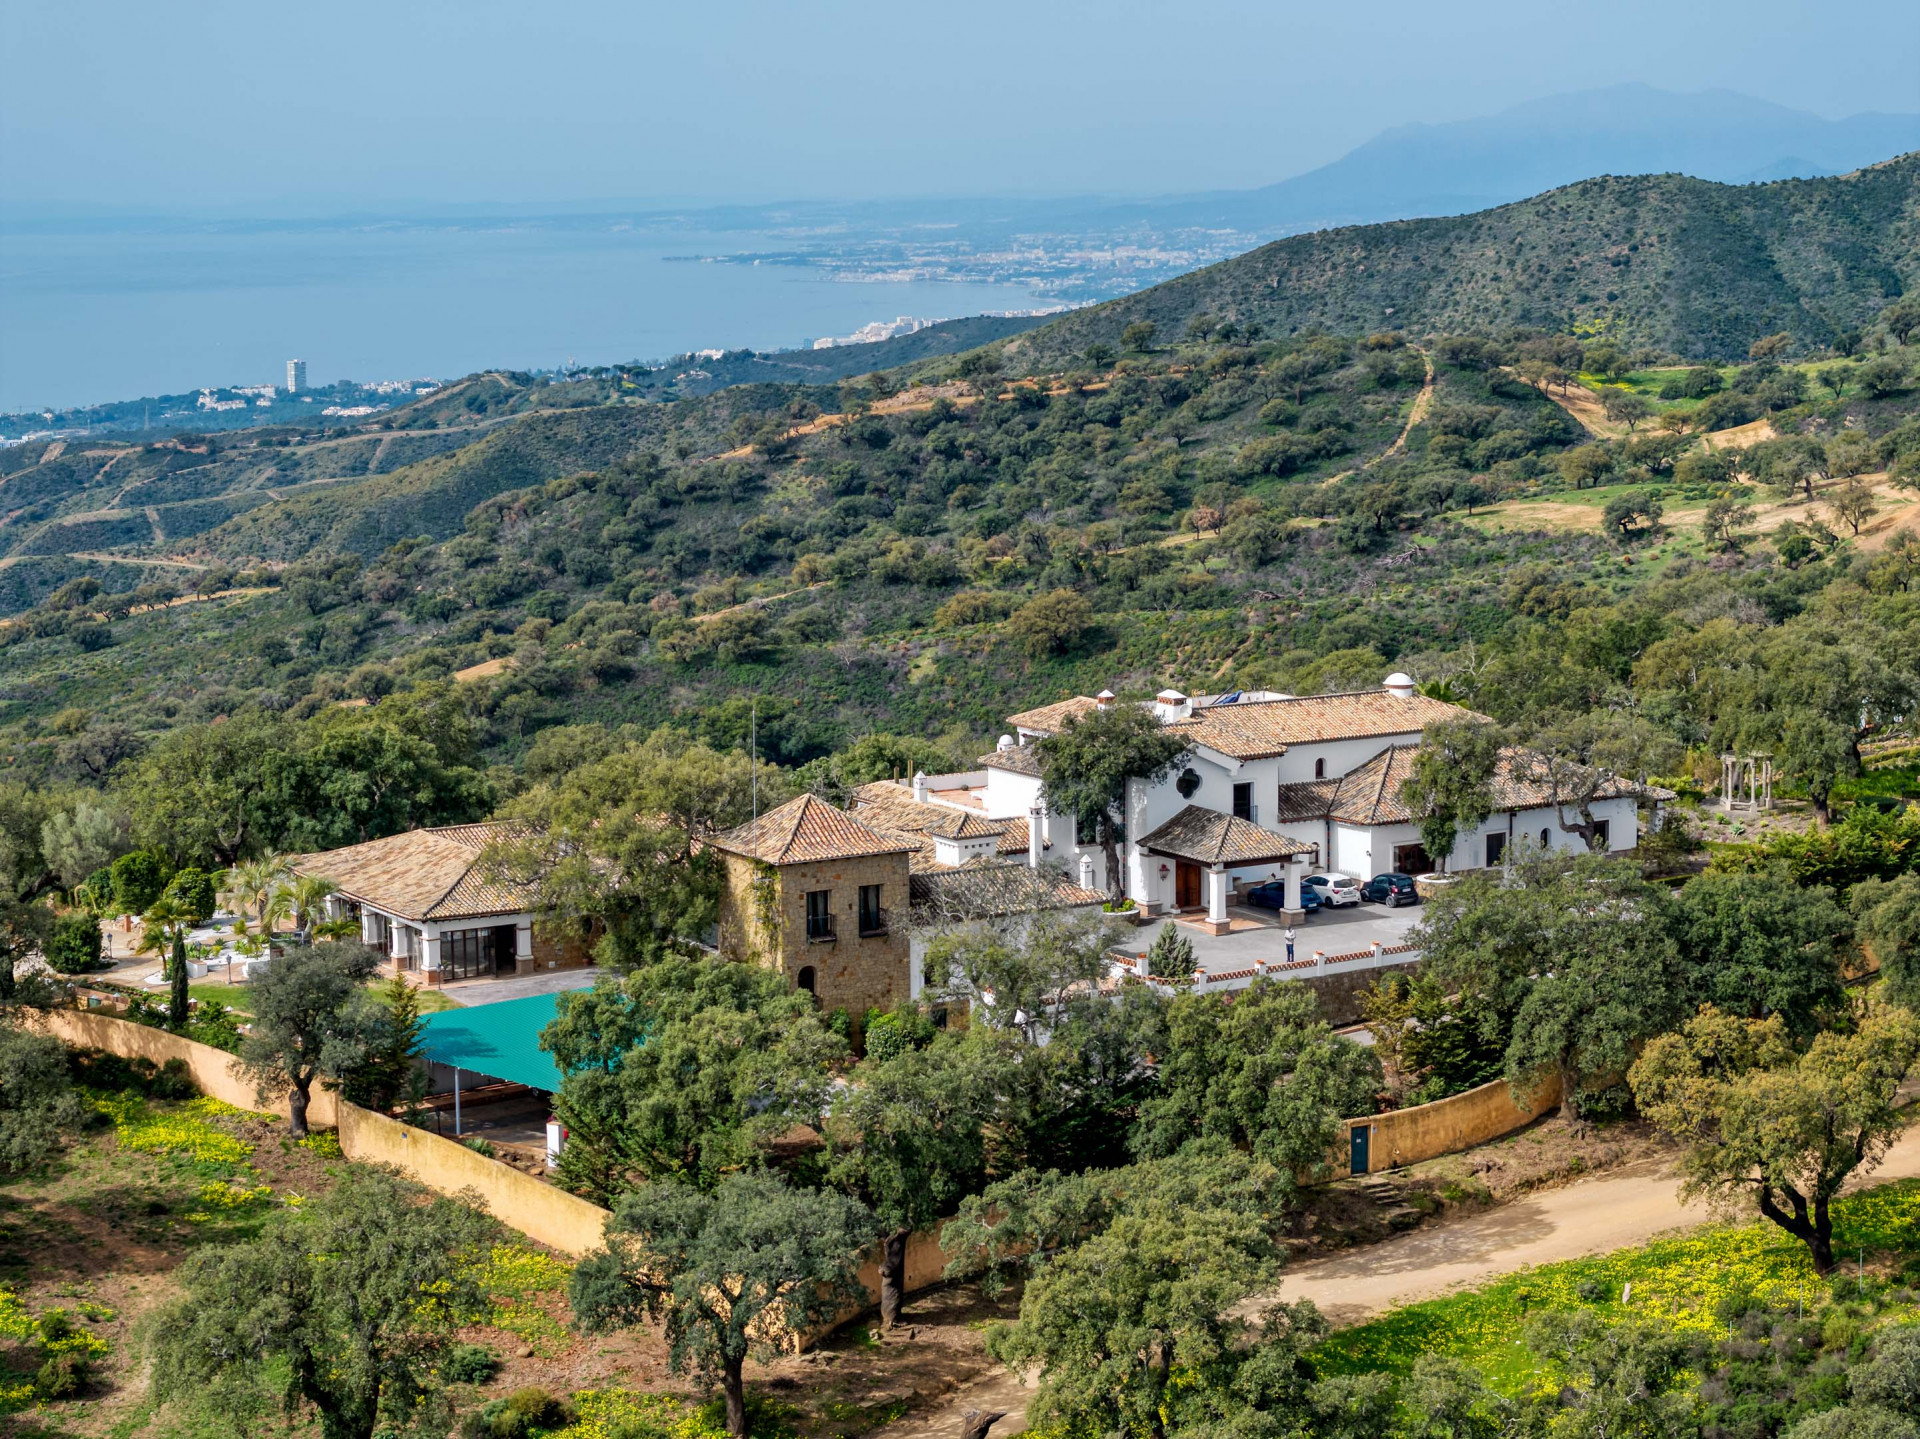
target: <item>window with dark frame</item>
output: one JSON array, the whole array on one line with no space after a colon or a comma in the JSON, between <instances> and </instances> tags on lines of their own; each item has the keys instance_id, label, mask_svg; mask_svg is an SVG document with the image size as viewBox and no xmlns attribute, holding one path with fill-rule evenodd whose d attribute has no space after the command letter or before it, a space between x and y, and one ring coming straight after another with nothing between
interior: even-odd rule
<instances>
[{"instance_id":1,"label":"window with dark frame","mask_svg":"<svg viewBox=\"0 0 1920 1439\"><path fill-rule=\"evenodd\" d=\"M1236 783L1233 787L1233 817L1245 820L1251 820L1253 816L1253 785L1249 783Z\"/></svg>"},{"instance_id":2,"label":"window with dark frame","mask_svg":"<svg viewBox=\"0 0 1920 1439\"><path fill-rule=\"evenodd\" d=\"M1314 779L1322 779L1326 777L1326 761L1324 757L1314 759Z\"/></svg>"},{"instance_id":3,"label":"window with dark frame","mask_svg":"<svg viewBox=\"0 0 1920 1439\"><path fill-rule=\"evenodd\" d=\"M835 937L831 907L831 890L806 891L806 933L808 941L830 941Z\"/></svg>"},{"instance_id":4,"label":"window with dark frame","mask_svg":"<svg viewBox=\"0 0 1920 1439\"><path fill-rule=\"evenodd\" d=\"M1485 860L1486 866L1490 868L1499 865L1502 861L1507 843L1507 835L1503 832L1496 832L1486 835Z\"/></svg>"},{"instance_id":5,"label":"window with dark frame","mask_svg":"<svg viewBox=\"0 0 1920 1439\"><path fill-rule=\"evenodd\" d=\"M1610 850L1610 820L1599 820L1594 822L1594 837L1596 850L1603 852Z\"/></svg>"},{"instance_id":6,"label":"window with dark frame","mask_svg":"<svg viewBox=\"0 0 1920 1439\"><path fill-rule=\"evenodd\" d=\"M882 886L878 884L860 886L859 890L858 913L859 932L863 937L885 934L887 926L882 903Z\"/></svg>"},{"instance_id":7,"label":"window with dark frame","mask_svg":"<svg viewBox=\"0 0 1920 1439\"><path fill-rule=\"evenodd\" d=\"M491 928L444 932L441 937L441 968L444 981L471 978L495 972L496 964L495 931Z\"/></svg>"}]
</instances>

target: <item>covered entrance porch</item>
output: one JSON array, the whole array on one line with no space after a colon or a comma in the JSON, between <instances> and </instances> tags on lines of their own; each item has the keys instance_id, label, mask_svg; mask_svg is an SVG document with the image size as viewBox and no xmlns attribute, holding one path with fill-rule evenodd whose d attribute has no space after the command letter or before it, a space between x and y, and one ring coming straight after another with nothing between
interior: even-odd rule
<instances>
[{"instance_id":1,"label":"covered entrance porch","mask_svg":"<svg viewBox=\"0 0 1920 1439\"><path fill-rule=\"evenodd\" d=\"M1139 841L1140 849L1153 860L1148 867L1156 901L1176 911L1204 908L1206 917L1198 923L1208 932L1219 936L1230 931L1228 904L1233 872L1265 868L1284 882L1284 906L1279 913L1288 923L1304 920L1299 888L1314 847L1296 839L1265 830L1250 821L1191 804Z\"/></svg>"}]
</instances>

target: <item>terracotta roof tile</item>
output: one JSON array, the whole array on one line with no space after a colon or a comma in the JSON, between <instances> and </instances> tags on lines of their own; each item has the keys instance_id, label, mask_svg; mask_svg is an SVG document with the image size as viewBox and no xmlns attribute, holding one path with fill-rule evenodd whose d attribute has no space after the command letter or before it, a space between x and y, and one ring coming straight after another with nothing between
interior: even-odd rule
<instances>
[{"instance_id":1,"label":"terracotta roof tile","mask_svg":"<svg viewBox=\"0 0 1920 1439\"><path fill-rule=\"evenodd\" d=\"M1348 823L1371 825L1415 822L1419 817L1401 797L1401 787L1410 775L1418 746L1391 746L1336 781L1321 780L1278 787L1278 815L1289 820L1328 818ZM1553 803L1553 790L1547 779L1547 757L1518 746L1502 750L1491 784L1495 810L1501 811L1545 807ZM1631 797L1658 800L1670 798L1672 792L1607 775L1596 793L1597 798Z\"/></svg>"},{"instance_id":2,"label":"terracotta roof tile","mask_svg":"<svg viewBox=\"0 0 1920 1439\"><path fill-rule=\"evenodd\" d=\"M913 873L910 884L913 907L923 921L951 922L1102 904L1108 897L1102 892L1080 887L1055 868L1044 866L1037 870L1020 863L982 859L960 867Z\"/></svg>"},{"instance_id":3,"label":"terracotta roof tile","mask_svg":"<svg viewBox=\"0 0 1920 1439\"><path fill-rule=\"evenodd\" d=\"M527 912L537 905L534 887L487 878L475 865L486 845L521 832L509 822L487 822L413 831L336 850L295 856L288 862L295 873L332 879L342 895L397 917L414 920L448 920Z\"/></svg>"},{"instance_id":4,"label":"terracotta roof tile","mask_svg":"<svg viewBox=\"0 0 1920 1439\"><path fill-rule=\"evenodd\" d=\"M977 760L983 768L996 768L1036 778L1040 777L1040 768L1036 752L1032 744L1015 746L982 756Z\"/></svg>"},{"instance_id":5,"label":"terracotta roof tile","mask_svg":"<svg viewBox=\"0 0 1920 1439\"><path fill-rule=\"evenodd\" d=\"M908 852L917 847L911 839L882 833L811 794L803 795L737 828L713 837L710 843L719 849L779 865Z\"/></svg>"},{"instance_id":6,"label":"terracotta roof tile","mask_svg":"<svg viewBox=\"0 0 1920 1439\"><path fill-rule=\"evenodd\" d=\"M1313 847L1306 842L1267 831L1249 821L1195 805L1189 805L1139 841L1142 847L1152 852L1206 864L1256 864L1310 853Z\"/></svg>"},{"instance_id":7,"label":"terracotta roof tile","mask_svg":"<svg viewBox=\"0 0 1920 1439\"><path fill-rule=\"evenodd\" d=\"M1211 706L1170 727L1194 742L1240 760L1275 757L1295 744L1418 733L1432 722L1479 717L1456 705L1416 694L1405 698L1378 690Z\"/></svg>"},{"instance_id":8,"label":"terracotta roof tile","mask_svg":"<svg viewBox=\"0 0 1920 1439\"><path fill-rule=\"evenodd\" d=\"M888 784L893 793L878 793L880 785L865 786L855 793L854 814L859 821L877 829L899 833L918 834L951 839L982 838L1002 835L1008 822L990 820L976 813L930 802L924 804L913 799L911 793Z\"/></svg>"},{"instance_id":9,"label":"terracotta roof tile","mask_svg":"<svg viewBox=\"0 0 1920 1439\"><path fill-rule=\"evenodd\" d=\"M1008 723L1017 729L1025 729L1048 734L1057 733L1067 719L1080 716L1098 707L1098 701L1088 696L1074 696L1067 699L1009 716Z\"/></svg>"}]
</instances>

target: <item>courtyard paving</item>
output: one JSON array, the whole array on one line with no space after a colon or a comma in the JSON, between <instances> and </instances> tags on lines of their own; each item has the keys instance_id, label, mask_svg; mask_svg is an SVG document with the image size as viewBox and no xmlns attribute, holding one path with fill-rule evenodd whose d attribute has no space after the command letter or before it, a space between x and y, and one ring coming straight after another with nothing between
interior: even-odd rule
<instances>
[{"instance_id":1,"label":"courtyard paving","mask_svg":"<svg viewBox=\"0 0 1920 1439\"><path fill-rule=\"evenodd\" d=\"M1392 909L1364 902L1355 908L1323 909L1295 926L1295 960L1311 959L1317 949L1330 956L1364 950L1377 942L1384 947L1407 943L1407 935L1419 922L1423 907L1416 905ZM1226 935L1214 936L1189 923L1179 923L1180 931L1193 945L1197 967L1211 974L1250 968L1260 959L1285 959L1284 925L1271 911L1231 905L1227 911L1234 930ZM1162 921L1134 930L1117 948L1128 954L1143 954L1160 932Z\"/></svg>"},{"instance_id":2,"label":"courtyard paving","mask_svg":"<svg viewBox=\"0 0 1920 1439\"><path fill-rule=\"evenodd\" d=\"M463 1007L483 1005L528 997L591 988L601 971L593 966L498 977L484 977L447 983L435 988L454 1003Z\"/></svg>"}]
</instances>

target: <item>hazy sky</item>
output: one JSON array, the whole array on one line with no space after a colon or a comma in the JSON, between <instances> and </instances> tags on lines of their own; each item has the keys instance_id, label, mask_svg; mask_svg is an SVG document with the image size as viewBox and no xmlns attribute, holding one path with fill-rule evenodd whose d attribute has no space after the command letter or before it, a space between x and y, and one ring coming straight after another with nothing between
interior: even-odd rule
<instances>
[{"instance_id":1,"label":"hazy sky","mask_svg":"<svg viewBox=\"0 0 1920 1439\"><path fill-rule=\"evenodd\" d=\"M973 0L953 6L846 0L695 0L672 4L438 0L279 0L4 0L0 23L0 199L207 211L626 197L744 199L1003 193L1154 193L1266 183L1324 162L1390 124L1480 115L1524 99L1634 79L1682 91L1724 86L1833 117L1865 109L1920 111L1920 6L1909 0L1617 0L1598 6L1552 6L1529 0L1256 3L1252 0Z\"/></svg>"}]
</instances>

